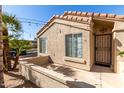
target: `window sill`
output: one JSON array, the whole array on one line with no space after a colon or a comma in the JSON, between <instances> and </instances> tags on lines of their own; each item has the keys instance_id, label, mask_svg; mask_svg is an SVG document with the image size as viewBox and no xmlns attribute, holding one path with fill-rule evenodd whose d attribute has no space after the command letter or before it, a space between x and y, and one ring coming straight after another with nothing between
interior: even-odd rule
<instances>
[{"instance_id":1,"label":"window sill","mask_svg":"<svg viewBox=\"0 0 124 93\"><path fill-rule=\"evenodd\" d=\"M86 64L86 60L85 60L81 58L68 57L64 57L64 60L67 61L78 63L82 64Z\"/></svg>"},{"instance_id":2,"label":"window sill","mask_svg":"<svg viewBox=\"0 0 124 93\"><path fill-rule=\"evenodd\" d=\"M39 53L40 56L49 56L49 54L45 53Z\"/></svg>"}]
</instances>

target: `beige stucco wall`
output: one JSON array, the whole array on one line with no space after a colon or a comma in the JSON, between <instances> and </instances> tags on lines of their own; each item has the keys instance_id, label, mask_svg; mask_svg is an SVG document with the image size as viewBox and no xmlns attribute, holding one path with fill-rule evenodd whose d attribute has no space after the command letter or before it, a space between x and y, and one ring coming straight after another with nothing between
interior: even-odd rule
<instances>
[{"instance_id":1,"label":"beige stucco wall","mask_svg":"<svg viewBox=\"0 0 124 93\"><path fill-rule=\"evenodd\" d=\"M102 21L101 22L94 25L92 25L92 21L90 17L88 23L80 23L68 21L57 19L56 19L52 22L51 26L46 29L45 33L39 36L38 34L38 40L37 38L38 44L38 55L50 55L51 58L53 62L61 64L63 64L81 69L90 70L92 66L94 63L94 35L92 34L96 33L99 34L99 29L103 26L104 26L108 27L108 31L104 33L112 33L112 60L111 69L115 72L120 73L124 71L124 58L119 56L118 55L118 50L120 51L124 51L124 22L118 21L112 21L111 24L106 22L101 23ZM81 60L81 58L74 58L66 57L65 54L65 35L69 34L73 34L71 33L82 33L82 39L83 45L82 52L83 56ZM47 54L43 54L39 53L39 38L41 37L47 37ZM118 44L119 42L121 45L120 47Z\"/></svg>"},{"instance_id":2,"label":"beige stucco wall","mask_svg":"<svg viewBox=\"0 0 124 93\"><path fill-rule=\"evenodd\" d=\"M118 52L124 51L124 22L122 22L116 21L114 27L113 31L114 39L114 44L113 42L114 49L113 54L114 52L114 71L118 73L124 73L124 57L122 57L118 55L120 53Z\"/></svg>"},{"instance_id":3,"label":"beige stucco wall","mask_svg":"<svg viewBox=\"0 0 124 93\"><path fill-rule=\"evenodd\" d=\"M47 37L47 54L45 55L50 55L51 59L56 63L63 64L74 67L81 69L90 70L91 65L90 62L90 37L89 39L90 35L90 26L89 24L85 24L73 22L62 20L56 19L54 24L48 29L46 29L48 30L39 37ZM74 58L66 57L65 54L65 35L70 34L74 33L72 34L77 33L82 33L82 41L83 45L81 46L83 46L82 50L83 54L82 52L83 56L81 60L81 58ZM42 55L43 56L44 54L39 53L39 39L37 39L38 41L38 55ZM85 63L86 61L86 65Z\"/></svg>"}]
</instances>

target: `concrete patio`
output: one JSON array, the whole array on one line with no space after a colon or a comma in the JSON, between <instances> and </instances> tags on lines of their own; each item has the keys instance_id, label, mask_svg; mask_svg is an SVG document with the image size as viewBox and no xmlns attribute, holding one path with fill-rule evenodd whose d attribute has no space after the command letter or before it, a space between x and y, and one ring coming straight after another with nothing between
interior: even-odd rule
<instances>
[{"instance_id":1,"label":"concrete patio","mask_svg":"<svg viewBox=\"0 0 124 93\"><path fill-rule=\"evenodd\" d=\"M107 67L97 66L93 66L93 67L90 72L88 71L80 70L75 68L64 66L66 65L52 64L49 64L41 66L55 71L62 74L66 75L75 79L76 80L82 81L97 87L98 88L124 88L124 74L118 74L113 72Z\"/></svg>"}]
</instances>

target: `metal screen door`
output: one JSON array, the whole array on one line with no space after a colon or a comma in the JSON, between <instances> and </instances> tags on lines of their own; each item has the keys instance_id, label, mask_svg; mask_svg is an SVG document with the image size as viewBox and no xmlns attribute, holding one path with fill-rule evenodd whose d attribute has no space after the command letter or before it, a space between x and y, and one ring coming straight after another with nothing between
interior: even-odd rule
<instances>
[{"instance_id":1,"label":"metal screen door","mask_svg":"<svg viewBox=\"0 0 124 93\"><path fill-rule=\"evenodd\" d=\"M101 35L95 35L95 64L97 65L110 66L111 64L111 48L112 44L111 41L112 37L111 34L103 34Z\"/></svg>"}]
</instances>

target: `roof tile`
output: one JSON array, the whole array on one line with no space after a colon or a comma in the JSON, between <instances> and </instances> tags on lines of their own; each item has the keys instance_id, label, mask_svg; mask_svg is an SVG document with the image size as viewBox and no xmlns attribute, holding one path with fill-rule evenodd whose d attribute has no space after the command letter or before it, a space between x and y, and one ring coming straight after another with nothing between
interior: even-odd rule
<instances>
[{"instance_id":1,"label":"roof tile","mask_svg":"<svg viewBox=\"0 0 124 93\"><path fill-rule=\"evenodd\" d=\"M100 13L100 17L107 17L107 14L106 13L102 13L101 15Z\"/></svg>"},{"instance_id":2,"label":"roof tile","mask_svg":"<svg viewBox=\"0 0 124 93\"><path fill-rule=\"evenodd\" d=\"M111 18L115 18L115 14L108 14L108 16L106 17Z\"/></svg>"},{"instance_id":3,"label":"roof tile","mask_svg":"<svg viewBox=\"0 0 124 93\"><path fill-rule=\"evenodd\" d=\"M69 16L64 16L63 19L67 19L68 17Z\"/></svg>"},{"instance_id":4,"label":"roof tile","mask_svg":"<svg viewBox=\"0 0 124 93\"><path fill-rule=\"evenodd\" d=\"M55 15L55 18L59 18L61 16L59 15Z\"/></svg>"},{"instance_id":5,"label":"roof tile","mask_svg":"<svg viewBox=\"0 0 124 93\"><path fill-rule=\"evenodd\" d=\"M82 12L77 12L77 16L78 14L80 17L81 13Z\"/></svg>"},{"instance_id":6,"label":"roof tile","mask_svg":"<svg viewBox=\"0 0 124 93\"><path fill-rule=\"evenodd\" d=\"M77 17L72 17L73 22L74 21L77 20Z\"/></svg>"},{"instance_id":7,"label":"roof tile","mask_svg":"<svg viewBox=\"0 0 124 93\"><path fill-rule=\"evenodd\" d=\"M82 12L81 14L82 16L86 16L87 12Z\"/></svg>"},{"instance_id":8,"label":"roof tile","mask_svg":"<svg viewBox=\"0 0 124 93\"><path fill-rule=\"evenodd\" d=\"M100 13L94 13L93 16L96 17L100 16Z\"/></svg>"},{"instance_id":9,"label":"roof tile","mask_svg":"<svg viewBox=\"0 0 124 93\"><path fill-rule=\"evenodd\" d=\"M70 14L72 14L72 11L68 11L67 13Z\"/></svg>"},{"instance_id":10,"label":"roof tile","mask_svg":"<svg viewBox=\"0 0 124 93\"><path fill-rule=\"evenodd\" d=\"M88 12L87 15L88 16L90 17L93 16L94 13L90 12Z\"/></svg>"},{"instance_id":11,"label":"roof tile","mask_svg":"<svg viewBox=\"0 0 124 93\"><path fill-rule=\"evenodd\" d=\"M67 15L68 13L68 11L66 11L65 10L64 15Z\"/></svg>"},{"instance_id":12,"label":"roof tile","mask_svg":"<svg viewBox=\"0 0 124 93\"><path fill-rule=\"evenodd\" d=\"M77 15L75 14L78 12L74 11L72 13L73 15Z\"/></svg>"},{"instance_id":13,"label":"roof tile","mask_svg":"<svg viewBox=\"0 0 124 93\"><path fill-rule=\"evenodd\" d=\"M82 21L84 19L81 17L77 17L77 21Z\"/></svg>"},{"instance_id":14,"label":"roof tile","mask_svg":"<svg viewBox=\"0 0 124 93\"><path fill-rule=\"evenodd\" d=\"M116 15L115 18L122 19L124 19L124 15Z\"/></svg>"},{"instance_id":15,"label":"roof tile","mask_svg":"<svg viewBox=\"0 0 124 93\"><path fill-rule=\"evenodd\" d=\"M63 18L65 16L61 15L60 16L59 18Z\"/></svg>"},{"instance_id":16,"label":"roof tile","mask_svg":"<svg viewBox=\"0 0 124 93\"><path fill-rule=\"evenodd\" d=\"M87 18L82 18L82 16L86 16L90 17L88 16L98 17L111 18L120 19L124 19L124 15L118 15L112 14L100 13L102 14L98 13L85 12L81 12L73 11L74 12L70 11L65 11L63 15L56 15L55 17L55 15L49 19L49 20L46 24L37 34L39 34L42 30L43 29L49 25L52 21L53 20L56 18L64 19L69 20L81 22L87 22L90 20ZM73 16L68 16L68 15L72 15Z\"/></svg>"},{"instance_id":17,"label":"roof tile","mask_svg":"<svg viewBox=\"0 0 124 93\"><path fill-rule=\"evenodd\" d=\"M72 18L72 16L68 16L68 20L71 20Z\"/></svg>"}]
</instances>

